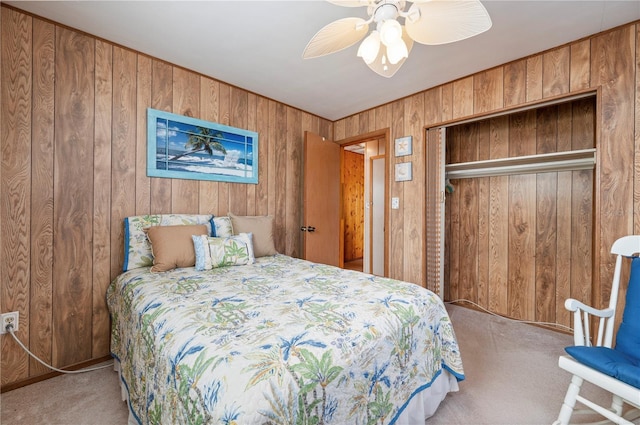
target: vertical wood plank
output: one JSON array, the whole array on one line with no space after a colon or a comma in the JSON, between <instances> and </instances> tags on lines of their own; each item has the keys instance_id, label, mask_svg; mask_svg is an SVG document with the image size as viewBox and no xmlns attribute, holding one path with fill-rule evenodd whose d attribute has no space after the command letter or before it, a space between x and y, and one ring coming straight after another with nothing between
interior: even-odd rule
<instances>
[{"instance_id":1,"label":"vertical wood plank","mask_svg":"<svg viewBox=\"0 0 640 425\"><path fill-rule=\"evenodd\" d=\"M302 204L302 191L299 183L302 181L302 170L303 164L302 157L303 147L302 149L303 140L299 135L301 132L301 112L287 106L286 111L287 116L286 145L287 156L286 177L285 183L286 193L285 199L286 207L285 222L288 229L298 229L302 224L302 217L301 210L298 206ZM302 257L302 249L301 232L293 231L285 234L286 248L286 254L295 257Z\"/></svg>"},{"instance_id":2,"label":"vertical wood plank","mask_svg":"<svg viewBox=\"0 0 640 425\"><path fill-rule=\"evenodd\" d=\"M334 141L339 141L343 139L347 138L345 129L346 127L346 121L347 120L343 119L334 124Z\"/></svg>"},{"instance_id":3,"label":"vertical wood plank","mask_svg":"<svg viewBox=\"0 0 640 425\"><path fill-rule=\"evenodd\" d=\"M571 208L572 196L572 171L557 173L556 213L557 251L555 291L555 322L568 326L571 322L571 313L563 307L565 300L571 296L571 267L567 266L571 264L572 237L571 230L572 212ZM558 105L558 127L557 147L558 151L568 151L572 148L573 103Z\"/></svg>"},{"instance_id":4,"label":"vertical wood plank","mask_svg":"<svg viewBox=\"0 0 640 425\"><path fill-rule=\"evenodd\" d=\"M386 104L375 109L376 123L377 124L376 129L381 129L390 128L392 124L392 108L390 104ZM439 105L437 110L440 110ZM441 103L438 101L438 105Z\"/></svg>"},{"instance_id":5,"label":"vertical wood plank","mask_svg":"<svg viewBox=\"0 0 640 425\"><path fill-rule=\"evenodd\" d=\"M353 137L357 135L360 127L359 121L360 119L360 114L357 114L350 116L345 119L346 123L346 133L347 137Z\"/></svg>"},{"instance_id":6,"label":"vertical wood plank","mask_svg":"<svg viewBox=\"0 0 640 425\"><path fill-rule=\"evenodd\" d=\"M477 231L477 287L476 292L478 304L488 309L489 297L489 241L490 215L489 211L490 199L490 177L477 178L478 191L477 194L478 202ZM486 160L490 159L491 134L491 120L487 120L477 123L478 145L478 160Z\"/></svg>"},{"instance_id":7,"label":"vertical wood plank","mask_svg":"<svg viewBox=\"0 0 640 425\"><path fill-rule=\"evenodd\" d=\"M556 283L557 235L557 173L541 173L537 175L536 188L536 205L535 264L535 278L534 282L535 290L534 296L536 305L534 320L546 322L554 322L556 307L555 300Z\"/></svg>"},{"instance_id":8,"label":"vertical wood plank","mask_svg":"<svg viewBox=\"0 0 640 425\"><path fill-rule=\"evenodd\" d=\"M389 236L389 277L402 279L404 259L403 260L404 237L403 215L404 199L403 183L397 182L392 177L389 186L390 196L399 198L400 209L392 209L390 212L390 219L391 225ZM390 176L395 176L395 164L403 161L399 158L395 157L395 149L394 139L405 135L404 130L404 102L394 102L392 106L392 122L390 147L390 161L391 165Z\"/></svg>"},{"instance_id":9,"label":"vertical wood plank","mask_svg":"<svg viewBox=\"0 0 640 425\"><path fill-rule=\"evenodd\" d=\"M150 181L146 174L147 150L147 130L145 125L140 125L147 122L147 109L151 104L152 61L149 57L142 55L137 55L136 107L136 123L142 123L136 126L136 166L135 170L136 178L135 192L136 208L135 215L149 214L151 206Z\"/></svg>"},{"instance_id":10,"label":"vertical wood plank","mask_svg":"<svg viewBox=\"0 0 640 425\"><path fill-rule=\"evenodd\" d=\"M571 282L570 296L591 304L593 300L594 268L594 230L593 226L594 216L593 199L594 173L591 169L582 171L573 171L571 177L571 200L572 204L571 225ZM571 149L583 149L595 147L596 130L595 113L596 107L595 100L584 99L572 103L572 112Z\"/></svg>"},{"instance_id":11,"label":"vertical wood plank","mask_svg":"<svg viewBox=\"0 0 640 425\"><path fill-rule=\"evenodd\" d=\"M219 84L217 81L204 77L200 77L200 115L203 120L214 122L218 122L218 100ZM221 215L218 211L219 204L218 195L218 182L214 181L199 181L199 206L198 210L200 214L206 214Z\"/></svg>"},{"instance_id":12,"label":"vertical wood plank","mask_svg":"<svg viewBox=\"0 0 640 425\"><path fill-rule=\"evenodd\" d=\"M447 83L442 86L442 120L449 120L453 119L454 115L454 108L453 104L454 100L453 95L453 83Z\"/></svg>"},{"instance_id":13,"label":"vertical wood plank","mask_svg":"<svg viewBox=\"0 0 640 425\"><path fill-rule=\"evenodd\" d=\"M507 290L508 296L509 316L514 318L532 320L534 319L535 299L535 267L536 263L534 245L536 224L535 209L536 196L535 191L535 175L515 175L509 177L509 207L510 223L508 243L509 251L508 286Z\"/></svg>"},{"instance_id":14,"label":"vertical wood plank","mask_svg":"<svg viewBox=\"0 0 640 425\"><path fill-rule=\"evenodd\" d=\"M151 84L152 108L160 111L172 112L173 102L173 67L165 63L158 60L153 60L152 65L152 80ZM168 213L172 210L171 203L172 195L171 180L166 178L155 178L150 178L150 190L151 200L150 205L151 213L155 214Z\"/></svg>"},{"instance_id":15,"label":"vertical wood plank","mask_svg":"<svg viewBox=\"0 0 640 425\"><path fill-rule=\"evenodd\" d=\"M32 132L31 209L31 273L29 334L30 350L46 362L51 362L52 298L53 226L53 163L54 123L55 27L51 24L35 18L33 22ZM30 377L50 371L34 359L30 359L29 371Z\"/></svg>"},{"instance_id":16,"label":"vertical wood plank","mask_svg":"<svg viewBox=\"0 0 640 425\"><path fill-rule=\"evenodd\" d=\"M510 317L530 320L534 318L535 312L535 273L536 261L535 257L536 203L536 175L511 175L509 179L509 218L510 224L508 241L509 251L508 286L507 290L509 311ZM522 113L510 118L510 131L509 156L521 156L535 153L536 147L535 118L535 111Z\"/></svg>"},{"instance_id":17,"label":"vertical wood plank","mask_svg":"<svg viewBox=\"0 0 640 425\"><path fill-rule=\"evenodd\" d=\"M136 146L136 79L137 58L135 53L120 47L113 46L113 87L112 111L111 181L111 247L111 265L113 278L121 271L124 260L124 230L123 221L125 217L135 215L136 201L134 188L136 183L136 158L135 154Z\"/></svg>"},{"instance_id":18,"label":"vertical wood plank","mask_svg":"<svg viewBox=\"0 0 640 425\"><path fill-rule=\"evenodd\" d=\"M560 48L552 50L543 54L542 63L543 98L564 94L569 92L570 84L570 64L571 50L569 46L565 46Z\"/></svg>"},{"instance_id":19,"label":"vertical wood plank","mask_svg":"<svg viewBox=\"0 0 640 425\"><path fill-rule=\"evenodd\" d=\"M503 91L504 95L504 106L508 107L524 103L526 102L527 60L520 60L504 65L504 87Z\"/></svg>"},{"instance_id":20,"label":"vertical wood plank","mask_svg":"<svg viewBox=\"0 0 640 425\"><path fill-rule=\"evenodd\" d=\"M235 87L231 87L230 96L231 103L229 125L240 128L247 128L247 119L248 93ZM229 186L229 201L230 211L237 215L247 215L247 184L231 183Z\"/></svg>"},{"instance_id":21,"label":"vertical wood plank","mask_svg":"<svg viewBox=\"0 0 640 425\"><path fill-rule=\"evenodd\" d=\"M257 128L257 96L251 93L248 93L246 112L246 127L240 127L259 132ZM245 214L252 216L256 215L256 184L246 184L246 205ZM258 152L255 156L257 159L256 163L259 165L259 134L258 137ZM259 177L259 169L258 171L258 179Z\"/></svg>"},{"instance_id":22,"label":"vertical wood plank","mask_svg":"<svg viewBox=\"0 0 640 425\"><path fill-rule=\"evenodd\" d=\"M268 121L267 140L268 148L267 156L268 170L276 170L276 153L277 147L276 118L277 114L276 107L276 102L269 100L267 107ZM269 195L268 202L268 214L275 217L277 211L276 204L276 186L278 183L276 180L276 176L281 173L273 172L268 173L267 179L267 191ZM276 244L276 249L281 249L279 245ZM274 218L274 227L277 220L277 218ZM277 251L282 253L284 251Z\"/></svg>"},{"instance_id":23,"label":"vertical wood plank","mask_svg":"<svg viewBox=\"0 0 640 425\"><path fill-rule=\"evenodd\" d=\"M56 96L55 105L56 112L55 127L54 164L54 254L53 281L53 366L73 364L92 357L92 309L93 297L91 284L92 276L93 158L94 118L94 84L95 42L89 37L64 28L56 28L56 90L67 96Z\"/></svg>"},{"instance_id":24,"label":"vertical wood plank","mask_svg":"<svg viewBox=\"0 0 640 425\"><path fill-rule=\"evenodd\" d=\"M404 99L405 133L413 136L413 145L411 158L413 159L412 172L412 180L404 183L404 262L403 279L426 287L425 235L424 231L426 218L425 201L425 169L424 164L426 152L425 147L425 134L422 123L424 122L424 95L420 93Z\"/></svg>"},{"instance_id":25,"label":"vertical wood plank","mask_svg":"<svg viewBox=\"0 0 640 425\"><path fill-rule=\"evenodd\" d=\"M174 67L173 76L174 93L173 100L173 109L174 113L190 117L199 118L199 112L200 79L197 74L191 72L178 67ZM171 179L172 188L171 213L183 213L188 214L199 210L199 186L198 181L194 180L176 179Z\"/></svg>"},{"instance_id":26,"label":"vertical wood plank","mask_svg":"<svg viewBox=\"0 0 640 425\"><path fill-rule=\"evenodd\" d=\"M590 78L590 40L588 39L571 44L570 49L570 90L573 91L589 88Z\"/></svg>"},{"instance_id":27,"label":"vertical wood plank","mask_svg":"<svg viewBox=\"0 0 640 425\"><path fill-rule=\"evenodd\" d=\"M259 159L258 182L256 190L256 215L269 215L269 183L268 176L272 171L269 167L269 153L271 141L269 127L269 101L265 98L258 96L256 108L256 128L259 129Z\"/></svg>"},{"instance_id":28,"label":"vertical wood plank","mask_svg":"<svg viewBox=\"0 0 640 425\"><path fill-rule=\"evenodd\" d=\"M427 126L430 124L442 121L442 110L441 106L442 102L442 91L441 87L432 89L425 91L425 122ZM380 114L376 114L376 118L379 119L378 116Z\"/></svg>"},{"instance_id":29,"label":"vertical wood plank","mask_svg":"<svg viewBox=\"0 0 640 425\"><path fill-rule=\"evenodd\" d=\"M454 192L447 198L446 207L446 211L447 229L445 246L449 247L445 260L448 265L446 268L448 275L448 281L449 295L451 300L459 298L460 266L460 244L461 238L460 233L461 211L461 197L459 187L459 183L463 180L451 180L450 182L454 188ZM447 134L446 143L447 163L456 163L461 162L460 137L461 130L458 126L448 129Z\"/></svg>"},{"instance_id":30,"label":"vertical wood plank","mask_svg":"<svg viewBox=\"0 0 640 425\"><path fill-rule=\"evenodd\" d=\"M111 170L112 166L111 137L113 86L113 73L112 64L113 58L112 45L96 39L95 68L95 117L93 163L93 263L92 280L94 289L93 294L92 356L97 357L109 354L110 340L110 319L105 297L107 287L114 277L111 266L112 250L117 251L122 250L122 246L111 246Z\"/></svg>"},{"instance_id":31,"label":"vertical wood plank","mask_svg":"<svg viewBox=\"0 0 640 425\"><path fill-rule=\"evenodd\" d=\"M286 191L287 171L287 159L288 155L287 148L287 107L279 103L275 105L275 120L273 124L275 128L274 159L274 165L272 169L280 170L275 174L275 206L274 231L276 248L278 252L288 254L287 247L287 241L285 236L286 226L286 204L287 196Z\"/></svg>"},{"instance_id":32,"label":"vertical wood plank","mask_svg":"<svg viewBox=\"0 0 640 425\"><path fill-rule=\"evenodd\" d=\"M509 202L509 176L491 176L490 180L489 203L490 214L489 233L489 284L488 293L490 310L503 315L508 315L508 292L509 212L508 208ZM490 159L505 158L509 156L509 117L505 116L490 120Z\"/></svg>"},{"instance_id":33,"label":"vertical wood plank","mask_svg":"<svg viewBox=\"0 0 640 425\"><path fill-rule=\"evenodd\" d=\"M460 298L467 299L477 302L478 270L478 179L461 179L458 183L458 189L460 202L459 227L460 236L459 249L459 280L458 289ZM478 147L477 122L472 124L462 125L459 132L461 136L459 140L460 162L470 162L478 160Z\"/></svg>"},{"instance_id":34,"label":"vertical wood plank","mask_svg":"<svg viewBox=\"0 0 640 425\"><path fill-rule=\"evenodd\" d=\"M542 69L542 55L536 55L526 59L526 101L533 101L541 99L543 94Z\"/></svg>"},{"instance_id":35,"label":"vertical wood plank","mask_svg":"<svg viewBox=\"0 0 640 425\"><path fill-rule=\"evenodd\" d=\"M558 173L556 200L557 216L557 253L555 291L555 318L554 322L567 326L571 326L571 313L563 306L566 299L571 297L572 277L572 251L573 247L572 224L572 171Z\"/></svg>"},{"instance_id":36,"label":"vertical wood plank","mask_svg":"<svg viewBox=\"0 0 640 425\"><path fill-rule=\"evenodd\" d=\"M32 19L13 10L3 9L1 19L3 33L2 42L2 62L0 66L2 81L2 101L0 106L2 123L0 191L0 240L2 255L0 299L3 312L19 311L20 328L17 334L22 340L29 340L23 336L30 333L29 287L31 278L29 217L31 212L31 174L32 160L31 156L32 120ZM29 361L25 352L11 338L2 338L1 379L2 384L26 378L29 372Z\"/></svg>"},{"instance_id":37,"label":"vertical wood plank","mask_svg":"<svg viewBox=\"0 0 640 425\"><path fill-rule=\"evenodd\" d=\"M473 84L474 95L473 98L474 104L473 111L475 114L482 113L502 108L504 99L503 88L503 81L504 77L503 72L503 67L498 67L487 71L479 73L474 75Z\"/></svg>"},{"instance_id":38,"label":"vertical wood plank","mask_svg":"<svg viewBox=\"0 0 640 425\"><path fill-rule=\"evenodd\" d=\"M220 83L219 87L218 108L218 123L225 125L230 125L229 116L230 118L231 102L231 97L230 86L226 84ZM233 212L230 207L230 199L229 190L230 183L224 182L218 182L218 215L227 215L229 211Z\"/></svg>"},{"instance_id":39,"label":"vertical wood plank","mask_svg":"<svg viewBox=\"0 0 640 425\"><path fill-rule=\"evenodd\" d=\"M459 118L473 114L474 102L474 81L473 77L468 77L463 79L455 81L453 84L453 118Z\"/></svg>"}]
</instances>

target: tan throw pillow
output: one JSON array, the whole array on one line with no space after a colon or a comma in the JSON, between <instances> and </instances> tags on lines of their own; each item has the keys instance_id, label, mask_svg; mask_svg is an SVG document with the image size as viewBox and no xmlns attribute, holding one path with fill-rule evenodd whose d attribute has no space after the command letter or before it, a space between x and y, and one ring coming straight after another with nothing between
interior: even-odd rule
<instances>
[{"instance_id":1,"label":"tan throw pillow","mask_svg":"<svg viewBox=\"0 0 640 425\"><path fill-rule=\"evenodd\" d=\"M152 226L147 229L147 236L150 242L153 255L153 265L150 272L164 272L175 268L192 267L195 265L195 253L193 244L192 235L208 235L208 229L206 225L175 225L171 226Z\"/></svg>"},{"instance_id":2,"label":"tan throw pillow","mask_svg":"<svg viewBox=\"0 0 640 425\"><path fill-rule=\"evenodd\" d=\"M242 233L252 233L253 247L255 258L259 257L277 254L275 247L273 236L273 216L238 216L231 213L227 214L231 218L234 235Z\"/></svg>"}]
</instances>

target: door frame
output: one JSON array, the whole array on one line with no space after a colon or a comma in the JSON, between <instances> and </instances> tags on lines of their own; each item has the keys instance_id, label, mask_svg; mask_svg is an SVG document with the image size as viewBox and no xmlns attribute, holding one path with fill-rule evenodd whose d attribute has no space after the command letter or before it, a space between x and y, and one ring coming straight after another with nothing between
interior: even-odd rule
<instances>
[{"instance_id":1,"label":"door frame","mask_svg":"<svg viewBox=\"0 0 640 425\"><path fill-rule=\"evenodd\" d=\"M384 235L384 276L389 277L389 238L388 229L390 229L390 216L391 218L390 204L389 179L391 175L390 168L391 166L389 158L390 144L390 129L387 128L378 130L335 141L335 142L341 146L341 152L344 152L344 147L355 144L372 142L377 140L384 145L384 154L378 156L384 156L385 160L385 187L384 224L385 228ZM344 236L344 232L341 225L340 238L341 259L343 259ZM342 172L343 163L341 160L341 176ZM366 226L370 228L369 224L366 219ZM341 205L342 203L342 189L341 191ZM371 257L371 252L368 253Z\"/></svg>"}]
</instances>

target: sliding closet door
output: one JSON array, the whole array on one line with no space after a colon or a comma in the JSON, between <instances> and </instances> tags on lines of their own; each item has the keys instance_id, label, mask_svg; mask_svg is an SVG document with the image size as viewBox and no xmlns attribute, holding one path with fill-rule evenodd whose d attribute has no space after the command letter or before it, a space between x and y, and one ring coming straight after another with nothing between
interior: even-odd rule
<instances>
[{"instance_id":1,"label":"sliding closet door","mask_svg":"<svg viewBox=\"0 0 640 425\"><path fill-rule=\"evenodd\" d=\"M443 255L444 227L443 219L445 210L444 197L444 136L445 129L427 129L426 139L426 191L426 258L427 288L444 299L444 259Z\"/></svg>"}]
</instances>

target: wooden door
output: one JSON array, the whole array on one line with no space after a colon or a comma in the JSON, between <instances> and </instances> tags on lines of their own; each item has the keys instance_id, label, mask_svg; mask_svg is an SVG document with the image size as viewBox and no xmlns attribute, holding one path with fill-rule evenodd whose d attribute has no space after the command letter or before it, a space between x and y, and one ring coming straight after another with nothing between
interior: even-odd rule
<instances>
[{"instance_id":1,"label":"wooden door","mask_svg":"<svg viewBox=\"0 0 640 425\"><path fill-rule=\"evenodd\" d=\"M341 267L340 239L340 146L313 133L305 132L304 149L304 184L303 217L304 221L301 230L304 234L303 251L303 258L315 262L337 266Z\"/></svg>"}]
</instances>

